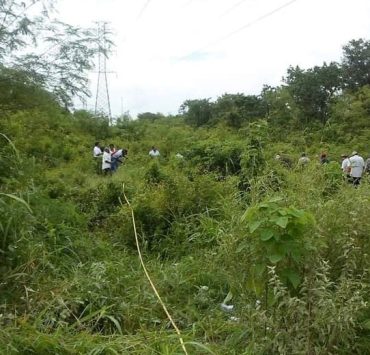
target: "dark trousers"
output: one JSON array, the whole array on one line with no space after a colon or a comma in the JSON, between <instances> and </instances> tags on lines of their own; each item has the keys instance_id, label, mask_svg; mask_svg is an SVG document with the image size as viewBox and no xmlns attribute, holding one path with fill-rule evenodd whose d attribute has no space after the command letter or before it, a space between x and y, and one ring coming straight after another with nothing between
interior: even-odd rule
<instances>
[{"instance_id":1,"label":"dark trousers","mask_svg":"<svg viewBox=\"0 0 370 355\"><path fill-rule=\"evenodd\" d=\"M361 177L352 177L352 182L354 186L356 186L360 185Z\"/></svg>"}]
</instances>

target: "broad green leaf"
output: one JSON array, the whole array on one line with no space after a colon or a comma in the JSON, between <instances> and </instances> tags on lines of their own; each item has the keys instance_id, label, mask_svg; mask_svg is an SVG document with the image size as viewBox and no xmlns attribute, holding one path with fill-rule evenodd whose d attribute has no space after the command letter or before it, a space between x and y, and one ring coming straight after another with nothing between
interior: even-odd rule
<instances>
[{"instance_id":1,"label":"broad green leaf","mask_svg":"<svg viewBox=\"0 0 370 355\"><path fill-rule=\"evenodd\" d=\"M296 209L297 208L291 207L288 210L289 214L295 217L302 217L305 213L305 211Z\"/></svg>"},{"instance_id":2,"label":"broad green leaf","mask_svg":"<svg viewBox=\"0 0 370 355\"><path fill-rule=\"evenodd\" d=\"M280 227L285 229L287 225L289 222L289 218L287 217L281 217L277 218L275 222L276 224L276 225L280 226Z\"/></svg>"},{"instance_id":3,"label":"broad green leaf","mask_svg":"<svg viewBox=\"0 0 370 355\"><path fill-rule=\"evenodd\" d=\"M249 225L249 229L252 234L260 225L261 225L263 221L261 220L257 220L259 221L255 221L250 224Z\"/></svg>"},{"instance_id":4,"label":"broad green leaf","mask_svg":"<svg viewBox=\"0 0 370 355\"><path fill-rule=\"evenodd\" d=\"M273 255L269 255L268 258L272 263L276 263L280 261L284 258L284 254L271 254Z\"/></svg>"},{"instance_id":5,"label":"broad green leaf","mask_svg":"<svg viewBox=\"0 0 370 355\"><path fill-rule=\"evenodd\" d=\"M274 235L274 231L271 229L264 229L261 233L261 237L259 238L263 241L266 241L271 239Z\"/></svg>"},{"instance_id":6,"label":"broad green leaf","mask_svg":"<svg viewBox=\"0 0 370 355\"><path fill-rule=\"evenodd\" d=\"M254 207L250 208L248 208L243 214L241 218L241 220L243 223L246 219L247 221L253 217L256 212L256 208Z\"/></svg>"}]
</instances>

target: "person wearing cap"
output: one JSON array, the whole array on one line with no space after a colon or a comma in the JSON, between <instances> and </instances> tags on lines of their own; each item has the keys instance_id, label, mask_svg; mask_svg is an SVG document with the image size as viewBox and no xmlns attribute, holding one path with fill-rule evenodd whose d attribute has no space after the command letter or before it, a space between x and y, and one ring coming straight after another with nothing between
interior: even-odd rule
<instances>
[{"instance_id":1,"label":"person wearing cap","mask_svg":"<svg viewBox=\"0 0 370 355\"><path fill-rule=\"evenodd\" d=\"M353 185L358 186L360 183L362 175L364 171L365 165L364 159L355 151L353 151L350 158L349 157L351 171L350 174L352 181Z\"/></svg>"},{"instance_id":2,"label":"person wearing cap","mask_svg":"<svg viewBox=\"0 0 370 355\"><path fill-rule=\"evenodd\" d=\"M350 173L351 169L350 162L349 158L347 154L343 154L341 155L342 161L341 168L344 175L345 176L347 177L347 181L350 182L351 182L351 178Z\"/></svg>"}]
</instances>

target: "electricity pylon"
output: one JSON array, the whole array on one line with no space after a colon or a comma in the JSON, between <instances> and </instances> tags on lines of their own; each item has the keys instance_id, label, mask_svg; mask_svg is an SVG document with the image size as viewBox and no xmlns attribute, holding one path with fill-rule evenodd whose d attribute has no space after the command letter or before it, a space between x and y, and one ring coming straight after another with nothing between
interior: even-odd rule
<instances>
[{"instance_id":1,"label":"electricity pylon","mask_svg":"<svg viewBox=\"0 0 370 355\"><path fill-rule=\"evenodd\" d=\"M110 126L112 123L112 119L110 101L108 81L107 74L111 72L107 72L107 58L106 54L108 49L107 44L107 36L108 32L106 27L107 23L105 22L97 22L98 40L98 73L96 93L95 100L95 114L101 114L108 117L109 122Z\"/></svg>"}]
</instances>

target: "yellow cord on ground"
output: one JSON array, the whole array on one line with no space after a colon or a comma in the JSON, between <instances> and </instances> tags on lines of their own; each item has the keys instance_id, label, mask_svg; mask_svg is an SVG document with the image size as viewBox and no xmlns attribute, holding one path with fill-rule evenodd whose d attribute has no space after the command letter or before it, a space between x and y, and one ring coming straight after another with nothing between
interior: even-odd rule
<instances>
[{"instance_id":1,"label":"yellow cord on ground","mask_svg":"<svg viewBox=\"0 0 370 355\"><path fill-rule=\"evenodd\" d=\"M144 263L141 251L137 234L136 226L133 208L132 207L125 194L124 187L124 183L123 185L123 194L126 202L131 212L131 214L133 225L136 244L141 265L142 265L145 274L153 290L163 309L171 323L178 335L181 346L185 354L188 355L185 345L179 329L175 323L166 306L162 300L152 280L151 279L149 274Z\"/></svg>"}]
</instances>

